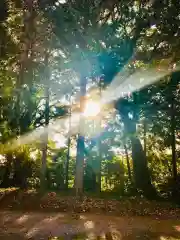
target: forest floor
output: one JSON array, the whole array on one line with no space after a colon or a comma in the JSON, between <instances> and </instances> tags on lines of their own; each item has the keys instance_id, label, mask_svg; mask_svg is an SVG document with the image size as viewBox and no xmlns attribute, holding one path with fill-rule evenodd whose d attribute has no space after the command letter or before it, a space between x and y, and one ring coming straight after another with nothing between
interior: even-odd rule
<instances>
[{"instance_id":1,"label":"forest floor","mask_svg":"<svg viewBox=\"0 0 180 240\"><path fill-rule=\"evenodd\" d=\"M54 193L48 193L40 196L36 191L18 191L11 189L5 192L0 191L0 239L7 239L11 240L22 239L94 239L105 239L110 240L117 239L126 240L143 239L164 240L168 239L173 240L180 240L180 209L167 202L162 202L148 201L142 198L123 198L120 200L105 199L85 197L80 200L72 196L60 196Z\"/></svg>"},{"instance_id":2,"label":"forest floor","mask_svg":"<svg viewBox=\"0 0 180 240\"><path fill-rule=\"evenodd\" d=\"M0 239L5 240L19 240L32 239L36 240L60 239L105 239L110 240L114 239L118 240L133 240L137 239L146 240L150 239L155 240L180 240L180 220L160 220L153 217L118 217L95 214L80 214L78 219L75 219L71 214L55 213L24 212L2 211L0 214Z\"/></svg>"}]
</instances>

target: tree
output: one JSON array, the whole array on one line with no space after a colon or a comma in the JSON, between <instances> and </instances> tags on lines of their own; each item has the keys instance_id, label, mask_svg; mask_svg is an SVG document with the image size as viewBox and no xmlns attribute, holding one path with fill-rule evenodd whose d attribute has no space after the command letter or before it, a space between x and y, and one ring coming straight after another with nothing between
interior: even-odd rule
<instances>
[{"instance_id":1,"label":"tree","mask_svg":"<svg viewBox=\"0 0 180 240\"><path fill-rule=\"evenodd\" d=\"M92 55L89 51L90 48L92 53L94 51L94 55L100 67L100 72L104 74L104 80L106 84L109 84L115 76L132 56L135 47L142 33L145 33L146 29L148 29L152 20L151 14L155 16L159 9L159 5L155 3L151 4L138 4L134 2L119 3L115 2L111 5L105 3L103 6L92 1L88 10L86 6L82 7L77 1L75 5L66 3L57 5L53 10L49 8L45 11L46 13L54 23L56 33L62 43L63 49L67 51L67 47L73 51L72 44L76 43L79 49L88 54L88 60L92 63ZM141 144L137 137L131 137L132 147L133 151L134 169L137 182L137 187L144 191L150 188L152 193L154 191L151 185L150 176L148 172L147 164ZM129 124L134 124L131 128L130 133L133 128L133 134L135 134L135 123L129 120L127 116L121 111L122 103L121 99L116 105L119 112L124 120L128 121ZM84 30L87 29L91 31L93 25L94 39L86 34L86 36ZM144 173L147 173L147 184L144 180L144 186L142 186L142 181L139 181L140 175L144 178ZM94 41L96 47L99 47L100 51L94 49L93 45L89 48L88 42L91 42ZM60 14L61 16L61 25L64 24L63 28L65 31L60 30L59 19ZM120 39L113 36L121 29ZM97 29L101 33L101 37L97 36ZM55 2L51 1L48 6L53 6ZM143 159L141 165L137 158ZM100 74L96 69L93 74ZM138 144L138 155L135 150ZM128 33L127 28L129 27L132 30ZM105 9L110 12L106 15L105 13ZM64 9L66 9L66 15L63 14ZM90 15L92 8L94 14ZM77 24L76 19L80 19ZM76 33L72 30L76 28ZM139 162L139 167L135 167ZM98 19L98 25L95 19ZM68 35L67 33L65 29L68 29ZM101 42L104 42L102 47ZM77 28L81 26L79 30Z\"/></svg>"},{"instance_id":2,"label":"tree","mask_svg":"<svg viewBox=\"0 0 180 240\"><path fill-rule=\"evenodd\" d=\"M177 180L177 170L176 153L176 131L175 133L176 125L176 114L175 97L175 93L176 87L179 81L180 81L179 76L180 78L179 72L177 72L172 74L172 79L170 83L169 104L170 102L170 117L171 139L172 157L172 168L173 176L175 183Z\"/></svg>"},{"instance_id":3,"label":"tree","mask_svg":"<svg viewBox=\"0 0 180 240\"><path fill-rule=\"evenodd\" d=\"M90 56L86 39L89 41L84 34L84 29L91 29L91 24L93 24L95 34L96 31L104 33L102 40L106 42L106 48L101 47L100 43L101 39L95 36L95 40L96 46L100 47L101 51L99 52L95 51L95 56L98 60L100 67L100 71L105 75L105 79L106 84L111 82L116 73L120 70L131 56L132 56L133 50L140 35L140 34L144 27L149 25L149 21L140 22L140 18L136 12L133 18L136 17L136 25L133 31L133 37L125 35L126 31L125 30L121 36L121 41L118 43L116 38L110 36L110 33L116 33L119 28L123 31L124 27L121 23L122 19L119 14L117 18L113 16L115 8L110 7L108 15L104 24L99 27L95 19L101 19L105 8L109 7L109 6L104 5L101 9L101 5L97 5L93 2L89 9L83 6L83 7L76 3L76 5L68 5L68 3L61 5L57 6L54 11L48 10L48 12L46 11L54 22L57 35L59 34L59 39L64 43L64 50L68 46L69 50L73 49L72 48L72 42L74 45L75 41L81 50L88 53L88 58L90 61L92 54ZM60 32L58 30L60 27L58 23L57 13L61 13L59 17L61 14L64 25L63 29L67 29L67 27L71 27L65 19L69 19L69 21L77 31L75 33L68 28L68 34L74 37L69 41L67 41L67 36L65 40L66 33ZM129 11L132 11L132 9L128 7L129 2L127 5L119 6L115 4L113 5L120 11L120 6ZM77 24L81 24L82 27L79 31L77 25L75 21L80 14L82 20ZM112 23L108 24L106 22L112 16ZM91 17L89 14L92 9L95 10ZM113 45L108 53L108 45ZM64 8L67 10L67 14L63 15ZM119 58L116 56L123 56L123 61ZM124 17L127 17L128 13L126 11ZM124 48L129 49L124 53ZM143 16L147 13L143 11ZM53 5L53 1L49 5ZM104 39L107 35L107 40ZM93 49L91 47L91 52ZM115 42L115 44L112 43Z\"/></svg>"},{"instance_id":4,"label":"tree","mask_svg":"<svg viewBox=\"0 0 180 240\"><path fill-rule=\"evenodd\" d=\"M178 91L179 77L169 71L169 76L165 76L159 84L149 86L149 76L145 76L143 83L134 77L139 70L146 69L156 69L158 74L162 67L174 69L179 60L179 15L178 10L180 6L178 1L174 1L174 4L155 1L148 2L136 1L102 1L86 1L83 6L80 1L68 1L64 3L53 1L29 1L23 6L20 0L1 2L5 13L0 23L1 39L1 60L0 74L3 91L1 98L0 118L2 126L0 136L3 142L11 138L42 126L47 127L48 123L59 121L59 116L67 116L67 109L62 102L66 95L73 91L78 92L78 87L81 95L80 102L82 114L84 108L86 91L94 79L98 79L103 75L104 87L106 91L118 82L118 89L128 89L134 92L128 97L121 94L111 104L111 108L115 107L120 117L120 124L115 127L105 128L103 133L97 135L94 142L89 132L85 133L83 126L89 123L81 117L77 143L76 174L76 192L82 194L83 188L83 174L94 170L90 163L87 146L91 149L91 142L96 150L92 150L94 159L101 163L96 169L96 173L92 176L92 182L99 186L104 173L105 166L114 158L110 152L111 145L116 148L123 148L124 144L119 132L125 130L126 137L130 140L132 147L132 155L133 169L136 187L149 197L155 194L151 181L155 183L154 172L160 169L165 169L164 180L173 169L174 177L178 178L178 146L179 142L177 134L179 123L180 104L178 98ZM173 168L170 167L170 156L167 162L164 161L166 155L163 153L161 158L157 157L158 152L167 150L170 146L172 150L172 158ZM146 118L145 141L144 150L141 143L143 137L141 124L144 117ZM102 144L98 159L96 143L102 140ZM44 47L48 50L49 56L48 63L44 63L45 58ZM45 136L44 155L44 164L47 154L47 143ZM125 147L129 177L130 173L128 155ZM110 124L112 118L109 113L105 113ZM66 171L66 184L68 181L68 160ZM44 92L46 92L47 101L43 103ZM110 132L116 140L111 141L109 137ZM155 171L152 169L157 160L158 165ZM21 89L21 97L18 97L17 90ZM79 82L72 80L72 74ZM99 177L99 181L95 181L95 175ZM117 82L119 75L123 77ZM148 86L142 89L143 84ZM21 23L19 29L17 23ZM125 129L122 130L122 122ZM18 48L23 45L23 49ZM88 166L88 170L83 166Z\"/></svg>"},{"instance_id":5,"label":"tree","mask_svg":"<svg viewBox=\"0 0 180 240\"><path fill-rule=\"evenodd\" d=\"M50 100L49 91L50 91L49 84L50 78L49 69L48 64L49 66L49 58L48 53L45 53L44 65L45 73L44 71L45 84L44 92L45 104L45 129L44 133L42 137L42 160L41 177L41 188L43 191L46 187L46 173L47 157L48 139L48 132L46 128L48 128L49 122L50 109L49 98Z\"/></svg>"},{"instance_id":6,"label":"tree","mask_svg":"<svg viewBox=\"0 0 180 240\"><path fill-rule=\"evenodd\" d=\"M71 120L72 122L71 115L72 110L70 105L69 112L69 133L67 147L68 147L67 152L66 166L65 171L66 178L65 181L66 189L68 189L69 181L69 167L70 157L71 141L71 134L70 136L71 132ZM71 105L71 96L69 97L70 99L70 101L69 101Z\"/></svg>"}]
</instances>

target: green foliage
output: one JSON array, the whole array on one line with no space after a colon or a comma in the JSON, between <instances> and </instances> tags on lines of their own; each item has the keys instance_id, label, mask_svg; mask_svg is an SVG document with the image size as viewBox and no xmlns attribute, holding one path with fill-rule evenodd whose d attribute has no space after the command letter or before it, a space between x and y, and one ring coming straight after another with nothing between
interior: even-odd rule
<instances>
[{"instance_id":1,"label":"green foliage","mask_svg":"<svg viewBox=\"0 0 180 240\"><path fill-rule=\"evenodd\" d=\"M47 181L48 189L57 190L64 190L65 186L64 184L65 178L64 167L62 162L53 162L55 163L51 163L48 167L46 175L47 173Z\"/></svg>"},{"instance_id":2,"label":"green foliage","mask_svg":"<svg viewBox=\"0 0 180 240\"><path fill-rule=\"evenodd\" d=\"M1 163L0 170L1 186L6 187L13 186L38 188L40 184L41 160L40 149L33 158L34 148L40 148L40 145L20 147L13 151L6 152L6 145L9 140L18 138L22 135L32 136L40 126L50 125L49 139L46 143L46 177L48 189L59 190L65 189L65 177L69 174L69 186L73 187L75 171L75 159L71 155L69 161L69 173L65 172L67 159L67 142L62 150L55 146L53 137L58 131L66 136L67 130L66 123L58 129L58 119L67 117L71 109L74 115L74 109L65 105L71 96L74 102L79 88L79 75L85 76L88 80L88 86L94 84L101 76L104 88L111 83L118 72L125 68L128 77L140 69L154 68L158 71L165 68L174 68L180 62L179 27L179 12L180 4L179 0L169 3L154 1L147 2L137 1L119 1L111 4L106 1L85 1L82 5L79 0L63 3L55 1L40 1L32 6L26 5L26 12L20 1L0 1L1 14L0 21L0 85L1 89L0 98L0 157ZM172 161L179 172L179 143L180 112L179 89L180 76L178 70L163 78L160 82L134 92L128 97L122 97L111 105L117 109L116 115L106 112L103 120L106 126L101 136L96 136L95 142L90 135L95 124L86 120L87 131L85 143L86 147L84 173L84 191L97 191L99 174L101 174L101 186L103 191L115 192L120 195L131 194L132 189L138 188L144 191L152 191L151 181L159 192L171 196L174 185L179 186L179 180L175 183L171 182L172 176ZM133 180L128 179L127 154L130 162L130 172L133 172ZM126 139L129 153L124 154L124 143ZM176 158L169 153L171 148L177 153ZM40 140L40 136L36 134L32 141ZM71 149L77 147L73 138ZM131 88L135 88L136 82L131 82ZM98 141L101 141L101 148L98 147ZM172 143L173 135L177 141ZM55 131L52 126L57 126ZM26 15L29 11L30 17ZM97 165L101 162L101 166Z\"/></svg>"},{"instance_id":3,"label":"green foliage","mask_svg":"<svg viewBox=\"0 0 180 240\"><path fill-rule=\"evenodd\" d=\"M9 152L3 155L1 155L2 158L2 162L0 168L1 175L1 179L0 181L1 187L11 187L11 186L23 188L27 188L29 184L30 179L34 178L36 173L37 173L38 169L37 163L31 158L30 157L30 148L24 147L25 148L20 148L20 149L13 152Z\"/></svg>"}]
</instances>

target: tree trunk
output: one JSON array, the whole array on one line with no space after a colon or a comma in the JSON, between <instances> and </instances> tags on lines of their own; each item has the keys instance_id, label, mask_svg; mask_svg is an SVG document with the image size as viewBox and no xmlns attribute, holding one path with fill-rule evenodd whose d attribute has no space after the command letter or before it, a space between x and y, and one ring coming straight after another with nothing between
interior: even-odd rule
<instances>
[{"instance_id":1,"label":"tree trunk","mask_svg":"<svg viewBox=\"0 0 180 240\"><path fill-rule=\"evenodd\" d=\"M170 121L171 141L172 159L172 168L173 178L176 183L177 177L177 170L176 153L176 142L175 131L176 127L175 112L176 111L175 106L175 101L174 92L175 88L173 80L174 81L176 81L176 73L172 74L172 80L169 84L170 91L169 93L170 111ZM174 80L173 78L174 76Z\"/></svg>"},{"instance_id":2,"label":"tree trunk","mask_svg":"<svg viewBox=\"0 0 180 240\"><path fill-rule=\"evenodd\" d=\"M98 142L98 162L97 177L97 192L100 193L101 191L101 169L102 155L101 150L102 152L101 145L101 139L99 135ZM102 83L100 78L99 87L99 92L100 98L101 100L102 90ZM101 130L101 114L100 112L98 118L99 122L98 120L98 126L100 132Z\"/></svg>"},{"instance_id":3,"label":"tree trunk","mask_svg":"<svg viewBox=\"0 0 180 240\"><path fill-rule=\"evenodd\" d=\"M147 163L147 160L144 152L140 141L138 137L136 136L131 136L132 154L133 163L133 167L135 182L137 189L138 189L142 190L145 196L149 198L154 197L156 194L156 192L151 182L151 179Z\"/></svg>"},{"instance_id":4,"label":"tree trunk","mask_svg":"<svg viewBox=\"0 0 180 240\"><path fill-rule=\"evenodd\" d=\"M48 130L47 128L49 124L49 83L48 85L49 77L48 63L48 59L49 57L47 53L45 55L44 66L46 70L45 71L45 80L46 78L45 85L45 126L44 133L42 136L42 157L41 174L41 181L40 179L41 189L42 191L46 189L46 172L47 158L47 154L48 136Z\"/></svg>"},{"instance_id":5,"label":"tree trunk","mask_svg":"<svg viewBox=\"0 0 180 240\"><path fill-rule=\"evenodd\" d=\"M128 150L126 145L124 142L124 146L126 158L128 172L128 176L131 183L132 183L132 180L131 171L129 159Z\"/></svg>"},{"instance_id":6,"label":"tree trunk","mask_svg":"<svg viewBox=\"0 0 180 240\"><path fill-rule=\"evenodd\" d=\"M120 102L116 104L116 105L124 125L125 129L125 131L128 135L131 141L132 151L133 168L135 184L136 188L142 191L145 196L149 198L153 198L157 196L156 191L154 187L151 182L151 179L148 167L147 159L144 151L140 141L137 135L136 134L136 122L132 119L129 118L127 108L120 103L122 102Z\"/></svg>"},{"instance_id":7,"label":"tree trunk","mask_svg":"<svg viewBox=\"0 0 180 240\"><path fill-rule=\"evenodd\" d=\"M85 105L86 86L87 79L83 75L83 78L81 75L80 84L80 114L79 129L79 133L77 141L77 149L76 164L75 183L76 196L82 196L83 192L83 184L84 166L84 157L85 151L84 138L83 133L84 135L84 117L82 113L83 113Z\"/></svg>"},{"instance_id":8,"label":"tree trunk","mask_svg":"<svg viewBox=\"0 0 180 240\"><path fill-rule=\"evenodd\" d=\"M25 82L28 84L30 84L24 80L26 80L25 72L26 73L28 68L28 71L30 66L29 55L30 51L32 47L32 43L34 36L34 23L35 15L34 0L30 0L30 1L27 0L22 3L23 11L23 25L21 41L21 46L22 50L20 55L19 64L19 73L16 84L17 92L16 113L17 131L17 135L21 134L24 131L21 127L20 119L21 111L21 100L23 91L22 86Z\"/></svg>"},{"instance_id":9,"label":"tree trunk","mask_svg":"<svg viewBox=\"0 0 180 240\"><path fill-rule=\"evenodd\" d=\"M68 145L67 154L65 172L65 186L68 191L69 176L69 166L70 156L71 140L71 135L70 137L71 131L71 107L70 105L69 120L69 133L68 142L67 147ZM71 100L70 103L71 105Z\"/></svg>"},{"instance_id":10,"label":"tree trunk","mask_svg":"<svg viewBox=\"0 0 180 240\"><path fill-rule=\"evenodd\" d=\"M44 191L46 188L46 167L47 163L46 165L47 159L47 148L48 138L48 134L46 133L44 133L42 137L43 138L42 141L42 155L41 170L40 185L41 191Z\"/></svg>"},{"instance_id":11,"label":"tree trunk","mask_svg":"<svg viewBox=\"0 0 180 240\"><path fill-rule=\"evenodd\" d=\"M175 120L175 113L174 98L172 93L171 111L171 140L172 156L172 167L173 177L176 182L177 178L177 169L176 154L176 145L175 130L176 125Z\"/></svg>"},{"instance_id":12,"label":"tree trunk","mask_svg":"<svg viewBox=\"0 0 180 240\"><path fill-rule=\"evenodd\" d=\"M12 185L11 182L10 176L12 168L12 164L13 158L12 153L7 153L6 158L7 160L7 164L6 162L4 173L2 177L2 181L0 185L2 188L6 188L11 186Z\"/></svg>"},{"instance_id":13,"label":"tree trunk","mask_svg":"<svg viewBox=\"0 0 180 240\"><path fill-rule=\"evenodd\" d=\"M146 137L147 131L147 125L146 120L144 117L143 126L143 133L144 147L144 151L146 157L147 155L147 141Z\"/></svg>"},{"instance_id":14,"label":"tree trunk","mask_svg":"<svg viewBox=\"0 0 180 240\"><path fill-rule=\"evenodd\" d=\"M97 178L97 192L100 193L101 191L101 164L102 160L101 147L101 141L102 140L98 139L98 163Z\"/></svg>"}]
</instances>

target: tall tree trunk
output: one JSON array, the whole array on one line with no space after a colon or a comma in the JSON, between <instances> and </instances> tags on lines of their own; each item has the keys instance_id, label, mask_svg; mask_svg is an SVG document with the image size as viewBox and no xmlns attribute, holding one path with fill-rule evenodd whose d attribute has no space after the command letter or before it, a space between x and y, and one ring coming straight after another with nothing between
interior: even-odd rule
<instances>
[{"instance_id":1,"label":"tall tree trunk","mask_svg":"<svg viewBox=\"0 0 180 240\"><path fill-rule=\"evenodd\" d=\"M170 82L170 91L169 95L170 99L169 98L170 104L170 120L171 136L171 141L172 157L172 171L174 180L176 183L177 177L177 169L176 152L176 142L175 131L176 127L175 112L175 104L174 89L173 82ZM173 81L173 77L172 75L172 79Z\"/></svg>"},{"instance_id":2,"label":"tall tree trunk","mask_svg":"<svg viewBox=\"0 0 180 240\"><path fill-rule=\"evenodd\" d=\"M143 125L143 133L144 147L144 151L146 157L147 155L147 140L146 136L147 132L147 125L146 118L144 118Z\"/></svg>"},{"instance_id":3,"label":"tall tree trunk","mask_svg":"<svg viewBox=\"0 0 180 240\"><path fill-rule=\"evenodd\" d=\"M65 171L65 187L68 191L69 179L69 168L70 154L71 142L71 138L69 135L68 140L67 147L68 145L67 154L66 162Z\"/></svg>"},{"instance_id":4,"label":"tall tree trunk","mask_svg":"<svg viewBox=\"0 0 180 240\"><path fill-rule=\"evenodd\" d=\"M98 142L98 163L97 178L97 192L100 193L101 191L101 171L102 157L101 140L99 135ZM100 98L101 100L102 90L102 82L100 77L99 84L99 92ZM98 126L100 132L101 130L101 113L100 111L98 118L99 118L98 121Z\"/></svg>"},{"instance_id":5,"label":"tall tree trunk","mask_svg":"<svg viewBox=\"0 0 180 240\"><path fill-rule=\"evenodd\" d=\"M7 164L6 162L4 173L2 177L2 181L0 185L0 187L5 188L12 186L10 177L12 166L13 157L12 152L11 154L10 152L6 154Z\"/></svg>"},{"instance_id":6,"label":"tall tree trunk","mask_svg":"<svg viewBox=\"0 0 180 240\"><path fill-rule=\"evenodd\" d=\"M65 185L66 189L68 189L69 177L69 166L70 156L71 140L71 134L70 136L71 132L71 96L70 98L70 105L69 120L69 134L67 146L68 147L67 152L66 164L65 169Z\"/></svg>"},{"instance_id":7,"label":"tall tree trunk","mask_svg":"<svg viewBox=\"0 0 180 240\"><path fill-rule=\"evenodd\" d=\"M142 146L140 141L136 133L136 122L132 119L129 118L127 108L122 104L120 99L117 104L116 102L116 107L118 110L124 125L125 129L125 131L128 135L130 139L132 148L132 152L133 168L135 184L136 188L142 191L145 196L149 198L153 198L158 195L156 195L156 191L153 185L152 185L146 157Z\"/></svg>"},{"instance_id":8,"label":"tall tree trunk","mask_svg":"<svg viewBox=\"0 0 180 240\"><path fill-rule=\"evenodd\" d=\"M102 140L98 139L98 162L97 177L97 192L100 193L101 191L101 164L102 160L101 147L101 141ZM101 119L99 124L100 125L101 123Z\"/></svg>"},{"instance_id":9,"label":"tall tree trunk","mask_svg":"<svg viewBox=\"0 0 180 240\"><path fill-rule=\"evenodd\" d=\"M177 178L177 169L176 154L176 146L175 131L175 126L176 126L175 122L174 107L174 102L172 98L171 107L171 140L172 156L172 165L173 173L173 177L176 182Z\"/></svg>"},{"instance_id":10,"label":"tall tree trunk","mask_svg":"<svg viewBox=\"0 0 180 240\"><path fill-rule=\"evenodd\" d=\"M77 142L77 149L76 164L75 183L76 196L82 196L83 192L83 184L84 166L84 157L85 151L84 138L83 133L84 135L84 118L83 114L85 105L85 101L86 89L87 80L85 76L81 76L80 83L80 115L79 128L79 132Z\"/></svg>"},{"instance_id":11,"label":"tall tree trunk","mask_svg":"<svg viewBox=\"0 0 180 240\"><path fill-rule=\"evenodd\" d=\"M49 82L48 84L49 78L48 60L48 57L49 59L48 53L45 53L44 65L45 69L44 75L45 79L45 130L42 136L42 157L41 174L41 189L42 191L45 190L46 186L46 175L47 159L47 155L48 137L48 131L46 128L48 127L49 123Z\"/></svg>"},{"instance_id":12,"label":"tall tree trunk","mask_svg":"<svg viewBox=\"0 0 180 240\"><path fill-rule=\"evenodd\" d=\"M127 167L128 171L128 176L131 183L132 183L132 180L131 171L129 159L128 150L125 142L124 144L124 147L126 158Z\"/></svg>"},{"instance_id":13,"label":"tall tree trunk","mask_svg":"<svg viewBox=\"0 0 180 240\"><path fill-rule=\"evenodd\" d=\"M156 192L151 182L151 179L147 163L147 160L144 152L140 141L138 137L136 136L131 136L132 154L133 163L133 167L135 182L137 189L138 189L142 190L144 195L149 198L154 198L152 197L156 196Z\"/></svg>"},{"instance_id":14,"label":"tall tree trunk","mask_svg":"<svg viewBox=\"0 0 180 240\"><path fill-rule=\"evenodd\" d=\"M21 112L21 101L22 91L21 87L25 82L25 73L30 66L29 55L29 53L32 47L32 43L34 35L34 23L35 15L34 4L34 0L26 0L22 2L23 14L23 25L21 41L21 48L22 48L19 61L19 74L16 85L17 91L16 113L17 129L17 134L21 134L22 131L20 122Z\"/></svg>"}]
</instances>

